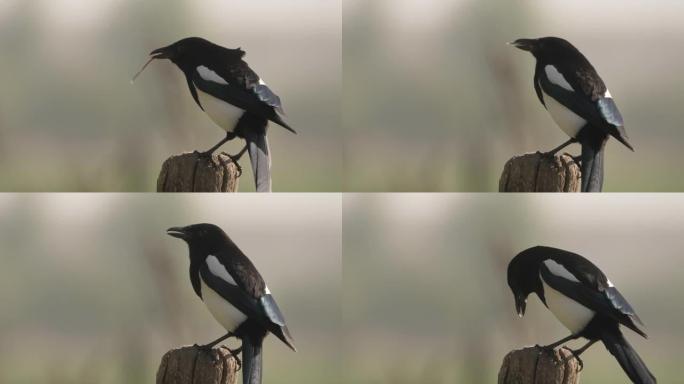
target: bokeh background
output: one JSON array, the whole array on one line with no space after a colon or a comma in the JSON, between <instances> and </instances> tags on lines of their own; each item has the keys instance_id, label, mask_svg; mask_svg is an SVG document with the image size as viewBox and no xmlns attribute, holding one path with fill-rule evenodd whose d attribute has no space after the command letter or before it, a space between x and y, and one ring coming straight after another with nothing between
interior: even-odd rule
<instances>
[{"instance_id":1,"label":"bokeh background","mask_svg":"<svg viewBox=\"0 0 684 384\"><path fill-rule=\"evenodd\" d=\"M536 344L548 344L567 336L568 332L534 295L529 298L525 318L518 318L506 279L507 263L519 252L534 245L548 245L574 251L590 259L605 272L630 302L645 323L649 338L645 340L627 329L623 332L662 383L681 382L681 346L684 341L684 303L681 299L684 239L684 198L672 195L625 195L578 197L543 195L498 196L465 194L455 195L395 195L350 195L344 197L343 318L346 381L360 384L399 383L494 383L505 354L514 349ZM628 380L617 363L600 343L584 353L583 383L624 383ZM583 345L580 341L569 345L576 347Z\"/></svg>"},{"instance_id":2,"label":"bokeh background","mask_svg":"<svg viewBox=\"0 0 684 384\"><path fill-rule=\"evenodd\" d=\"M273 184L276 191L338 191L342 189L340 111L341 85L341 0L190 1L78 0L2 0L0 4L0 67L3 89L0 102L0 191L153 191L162 162L170 155L187 151L208 149L225 135L193 102L183 74L168 61L153 62L132 86L129 81L146 60L150 51L187 36L201 36L227 47L241 47L248 53L245 59L283 100L287 120L299 133L294 135L277 126L272 126L269 132L273 161ZM245 191L253 190L252 174L246 171L239 188ZM221 148L230 153L236 153L245 141L236 141Z\"/></svg>"},{"instance_id":3,"label":"bokeh background","mask_svg":"<svg viewBox=\"0 0 684 384\"><path fill-rule=\"evenodd\" d=\"M530 54L505 45L518 37L560 36L569 40L589 58L609 87L625 119L627 132L637 151L633 153L612 139L607 146L605 191L684 191L684 178L680 177L684 156L681 151L684 140L682 99L684 95L684 77L678 75L683 57L684 25L681 21L684 3L675 1L620 0L592 1L535 0L515 1L441 0L345 0L343 4L343 100L346 189L352 191L495 191L504 163L513 155L540 150L549 150L567 139L540 104L533 89L534 59ZM580 146L574 145L567 150L578 155Z\"/></svg>"},{"instance_id":4,"label":"bokeh background","mask_svg":"<svg viewBox=\"0 0 684 384\"><path fill-rule=\"evenodd\" d=\"M194 293L188 277L188 250L184 243L165 234L167 227L210 221L222 227L255 264L273 292L285 316L299 351L295 354L273 336L265 340L264 383L338 383L340 362L341 204L339 195L320 195L236 196L230 199L211 195L70 194L10 195L0 195L0 242L2 249L0 278L0 383L152 383L162 355L168 350L183 345L209 342L225 333Z\"/></svg>"}]
</instances>

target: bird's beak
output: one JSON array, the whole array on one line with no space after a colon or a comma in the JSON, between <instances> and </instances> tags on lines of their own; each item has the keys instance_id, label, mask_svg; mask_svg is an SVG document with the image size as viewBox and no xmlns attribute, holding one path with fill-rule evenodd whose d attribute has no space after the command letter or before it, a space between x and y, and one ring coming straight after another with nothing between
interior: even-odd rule
<instances>
[{"instance_id":1,"label":"bird's beak","mask_svg":"<svg viewBox=\"0 0 684 384\"><path fill-rule=\"evenodd\" d=\"M166 233L170 236L186 240L188 239L188 235L183 227L172 227L168 229L167 229Z\"/></svg>"},{"instance_id":2,"label":"bird's beak","mask_svg":"<svg viewBox=\"0 0 684 384\"><path fill-rule=\"evenodd\" d=\"M518 39L516 40L508 43L508 44L525 51L532 51L535 45L535 40L533 39Z\"/></svg>"},{"instance_id":3,"label":"bird's beak","mask_svg":"<svg viewBox=\"0 0 684 384\"><path fill-rule=\"evenodd\" d=\"M519 317L523 317L525 313L526 307L526 298L521 296L516 295L515 300L516 310L517 312Z\"/></svg>"},{"instance_id":4,"label":"bird's beak","mask_svg":"<svg viewBox=\"0 0 684 384\"><path fill-rule=\"evenodd\" d=\"M131 80L132 84L136 79L153 60L158 59L162 59L169 58L170 56L167 47L163 47L165 48L161 48L153 50L150 54L150 58L149 59L143 66L133 77Z\"/></svg>"},{"instance_id":5,"label":"bird's beak","mask_svg":"<svg viewBox=\"0 0 684 384\"><path fill-rule=\"evenodd\" d=\"M154 50L150 53L151 59L162 59L169 58L170 56L168 47L162 47L164 48L159 48Z\"/></svg>"}]
</instances>

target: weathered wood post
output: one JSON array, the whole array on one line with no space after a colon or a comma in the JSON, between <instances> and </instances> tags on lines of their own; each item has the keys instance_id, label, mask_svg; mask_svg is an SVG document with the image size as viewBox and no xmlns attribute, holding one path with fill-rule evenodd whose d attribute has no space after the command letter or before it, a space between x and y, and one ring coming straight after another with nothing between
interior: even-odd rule
<instances>
[{"instance_id":1,"label":"weathered wood post","mask_svg":"<svg viewBox=\"0 0 684 384\"><path fill-rule=\"evenodd\" d=\"M572 157L566 154L550 157L537 152L513 157L505 165L499 183L499 192L579 192L581 188L581 172L579 167L574 161Z\"/></svg>"},{"instance_id":2,"label":"weathered wood post","mask_svg":"<svg viewBox=\"0 0 684 384\"><path fill-rule=\"evenodd\" d=\"M498 376L498 384L578 384L580 381L580 364L574 357L570 351L564 348L552 351L536 346L513 351L508 353L505 357Z\"/></svg>"},{"instance_id":3,"label":"weathered wood post","mask_svg":"<svg viewBox=\"0 0 684 384\"><path fill-rule=\"evenodd\" d=\"M172 156L163 163L157 182L157 192L236 192L238 188L238 182L239 172L237 167L225 153L213 154L211 158L201 157L196 153L185 153Z\"/></svg>"},{"instance_id":4,"label":"weathered wood post","mask_svg":"<svg viewBox=\"0 0 684 384\"><path fill-rule=\"evenodd\" d=\"M204 351L194 346L186 346L168 351L162 358L156 377L156 384L235 384L237 379L236 371L237 363L225 346L215 348L210 351Z\"/></svg>"}]
</instances>

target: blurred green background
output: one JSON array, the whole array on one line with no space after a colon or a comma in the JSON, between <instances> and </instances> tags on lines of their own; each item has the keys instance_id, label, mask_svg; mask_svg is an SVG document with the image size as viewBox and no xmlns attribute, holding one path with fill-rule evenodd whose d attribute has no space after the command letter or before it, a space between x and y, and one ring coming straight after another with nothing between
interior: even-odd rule
<instances>
[{"instance_id":1,"label":"blurred green background","mask_svg":"<svg viewBox=\"0 0 684 384\"><path fill-rule=\"evenodd\" d=\"M344 228L343 247L343 323L346 382L365 384L396 383L494 383L505 354L514 349L536 344L548 344L567 336L568 332L534 295L529 298L525 318L518 318L506 279L507 264L518 252L535 245L548 245L574 251L590 259L605 272L630 302L646 325L648 341L626 329L625 335L662 383L681 382L681 346L684 341L684 302L681 297L684 286L681 276L683 268L684 197L672 195L623 195L580 197L545 195L415 195L345 195L343 203ZM597 344L584 354L583 383L625 383L629 380L602 344ZM583 345L580 341L569 345L576 347Z\"/></svg>"},{"instance_id":2,"label":"blurred green background","mask_svg":"<svg viewBox=\"0 0 684 384\"><path fill-rule=\"evenodd\" d=\"M0 383L152 383L162 355L168 350L183 345L209 342L225 332L195 295L188 277L188 249L184 243L165 234L167 227L209 221L222 227L255 264L273 292L285 316L299 352L294 353L273 336L265 341L264 383L335 383L340 374L341 200L337 195L285 195L269 196L242 195L227 199L217 195L53 194L0 195L0 242L2 249L0 276Z\"/></svg>"},{"instance_id":3,"label":"blurred green background","mask_svg":"<svg viewBox=\"0 0 684 384\"><path fill-rule=\"evenodd\" d=\"M3 87L0 101L0 191L153 191L162 162L172 154L211 147L225 135L193 102L183 74L168 61L154 62L132 86L129 81L146 60L150 51L187 36L201 36L227 47L241 47L248 53L245 59L283 100L288 121L299 133L294 135L277 126L272 126L269 132L273 161L273 183L275 191L339 191L342 187L342 161L340 108L341 86L341 0L261 0L153 1L111 0L92 1L80 0L2 0L0 4L0 69ZM239 188L244 191L253 191L252 174L246 171ZM237 152L245 141L236 141L221 148L230 153Z\"/></svg>"},{"instance_id":4,"label":"blurred green background","mask_svg":"<svg viewBox=\"0 0 684 384\"><path fill-rule=\"evenodd\" d=\"M684 156L680 151L684 140L682 99L684 95L684 77L680 76L684 42L684 3L676 1L619 0L593 1L534 0L518 1L436 0L345 0L343 4L343 109L345 135L345 188L350 191L496 191L504 163L516 154L551 149L567 139L540 104L533 89L534 58L505 44L519 37L561 36L569 40L589 58L609 87L624 117L627 132L636 150L634 154L613 139L607 146L605 191L684 191L684 178L680 177ZM574 145L567 150L578 155L580 146Z\"/></svg>"}]
</instances>

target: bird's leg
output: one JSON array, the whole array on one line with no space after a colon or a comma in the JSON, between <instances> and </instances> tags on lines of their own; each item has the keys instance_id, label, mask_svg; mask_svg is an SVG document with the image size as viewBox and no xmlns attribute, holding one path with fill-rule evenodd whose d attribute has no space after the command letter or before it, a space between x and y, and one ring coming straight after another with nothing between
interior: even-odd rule
<instances>
[{"instance_id":1,"label":"bird's leg","mask_svg":"<svg viewBox=\"0 0 684 384\"><path fill-rule=\"evenodd\" d=\"M572 138L555 148L547 152L541 153L543 155L548 157L552 157L558 152L569 145L575 143L577 140L574 138Z\"/></svg>"},{"instance_id":2,"label":"bird's leg","mask_svg":"<svg viewBox=\"0 0 684 384\"><path fill-rule=\"evenodd\" d=\"M200 157L211 157L212 154L221 146L227 142L235 138L236 137L235 133L231 132L227 132L226 137L224 138L211 148L208 150L203 152L195 151L193 152L196 154Z\"/></svg>"},{"instance_id":3,"label":"bird's leg","mask_svg":"<svg viewBox=\"0 0 684 384\"><path fill-rule=\"evenodd\" d=\"M203 345L199 345L195 344L194 346L202 350L211 350L214 346L223 341L231 337L235 337L236 336L232 332L228 332L228 333L213 341L207 344Z\"/></svg>"},{"instance_id":4,"label":"bird's leg","mask_svg":"<svg viewBox=\"0 0 684 384\"><path fill-rule=\"evenodd\" d=\"M548 350L552 350L566 342L569 341L579 338L579 336L575 335L571 335L569 336L564 338L558 341L553 343L546 346L541 346L542 349Z\"/></svg>"},{"instance_id":5,"label":"bird's leg","mask_svg":"<svg viewBox=\"0 0 684 384\"><path fill-rule=\"evenodd\" d=\"M245 145L242 150L241 150L235 155L231 155L227 153L223 153L230 158L232 162L236 165L238 172L238 176L239 178L242 174L242 168L238 162L239 160L244 154L247 150L249 145Z\"/></svg>"},{"instance_id":6,"label":"bird's leg","mask_svg":"<svg viewBox=\"0 0 684 384\"><path fill-rule=\"evenodd\" d=\"M583 370L583 362L581 358L579 356L595 343L598 341L596 340L591 340L583 346L577 350L573 350L567 347L564 347L569 350L573 356L578 362L580 366L580 371Z\"/></svg>"}]
</instances>

